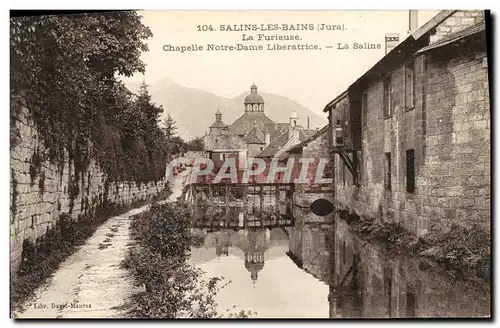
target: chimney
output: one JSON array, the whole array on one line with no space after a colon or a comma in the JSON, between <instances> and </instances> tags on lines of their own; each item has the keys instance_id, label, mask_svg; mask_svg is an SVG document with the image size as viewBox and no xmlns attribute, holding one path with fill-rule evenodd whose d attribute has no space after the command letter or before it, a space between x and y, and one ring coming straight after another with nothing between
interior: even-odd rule
<instances>
[{"instance_id":1,"label":"chimney","mask_svg":"<svg viewBox=\"0 0 500 328\"><path fill-rule=\"evenodd\" d=\"M294 138L297 142L299 139L299 137L300 133L298 127L294 126L290 126L289 129L288 138L290 139Z\"/></svg>"},{"instance_id":2,"label":"chimney","mask_svg":"<svg viewBox=\"0 0 500 328\"><path fill-rule=\"evenodd\" d=\"M265 142L266 146L268 146L270 142L270 133L268 132L266 132L265 137Z\"/></svg>"},{"instance_id":3,"label":"chimney","mask_svg":"<svg viewBox=\"0 0 500 328\"><path fill-rule=\"evenodd\" d=\"M307 128L309 131L310 127L310 116L307 116Z\"/></svg>"},{"instance_id":4,"label":"chimney","mask_svg":"<svg viewBox=\"0 0 500 328\"><path fill-rule=\"evenodd\" d=\"M408 34L412 34L414 32L418 29L418 11L416 10L409 10L409 29Z\"/></svg>"},{"instance_id":5,"label":"chimney","mask_svg":"<svg viewBox=\"0 0 500 328\"><path fill-rule=\"evenodd\" d=\"M400 36L399 33L387 33L385 36L385 51L386 55L394 48L398 45Z\"/></svg>"}]
</instances>

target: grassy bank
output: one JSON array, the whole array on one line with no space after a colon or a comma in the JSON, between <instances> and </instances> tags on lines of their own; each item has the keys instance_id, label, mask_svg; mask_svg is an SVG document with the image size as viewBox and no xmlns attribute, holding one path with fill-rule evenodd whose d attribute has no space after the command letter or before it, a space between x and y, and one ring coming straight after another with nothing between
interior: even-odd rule
<instances>
[{"instance_id":1,"label":"grassy bank","mask_svg":"<svg viewBox=\"0 0 500 328\"><path fill-rule=\"evenodd\" d=\"M215 297L223 282L223 278L215 277L205 281L201 270L187 264L191 245L199 243L199 239L192 235L190 229L189 214L187 208L180 205L171 204L155 205L147 212L142 213L134 217L130 227L132 236L136 241L122 265L133 274L136 285L141 287L141 291L132 296L129 306L128 315L133 318L222 318L221 314L217 313L217 305ZM247 318L249 313L241 311L237 313L226 313L225 317Z\"/></svg>"},{"instance_id":2,"label":"grassy bank","mask_svg":"<svg viewBox=\"0 0 500 328\"><path fill-rule=\"evenodd\" d=\"M378 220L369 220L363 219L349 222L351 231L360 235L365 239L383 242L389 252L404 253L426 257L440 264L456 278L477 279L489 282L490 274L491 239L489 234L476 225L465 227L454 225L446 232L437 231L428 233L419 238L415 236L397 224L384 223Z\"/></svg>"}]
</instances>

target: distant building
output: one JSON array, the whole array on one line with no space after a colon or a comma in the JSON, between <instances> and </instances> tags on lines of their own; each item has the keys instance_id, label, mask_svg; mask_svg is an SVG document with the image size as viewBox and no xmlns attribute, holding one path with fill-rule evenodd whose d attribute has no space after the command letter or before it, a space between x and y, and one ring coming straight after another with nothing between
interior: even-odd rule
<instances>
[{"instance_id":1,"label":"distant building","mask_svg":"<svg viewBox=\"0 0 500 328\"><path fill-rule=\"evenodd\" d=\"M213 161L216 167L220 167L226 158L234 157L239 169L243 168L247 158L259 157L264 158L271 158L278 155L285 149L290 147L306 139L307 137L316 132L316 130L308 130L299 124L299 117L295 111L292 112L288 123L276 123L265 114L265 102L261 95L259 95L257 86L254 83L250 88L250 93L245 97L244 104L244 113L230 125L226 125L222 120L222 114L218 108L215 114L215 121L210 127L209 133L203 137L206 152Z\"/></svg>"}]
</instances>

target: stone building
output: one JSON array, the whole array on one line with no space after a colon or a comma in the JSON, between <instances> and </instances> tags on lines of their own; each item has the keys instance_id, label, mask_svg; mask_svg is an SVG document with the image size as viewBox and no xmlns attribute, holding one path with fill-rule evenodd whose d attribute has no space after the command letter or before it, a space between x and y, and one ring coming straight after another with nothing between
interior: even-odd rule
<instances>
[{"instance_id":1,"label":"stone building","mask_svg":"<svg viewBox=\"0 0 500 328\"><path fill-rule=\"evenodd\" d=\"M288 123L276 123L265 114L265 101L259 93L257 87L254 83L250 88L250 93L245 97L244 104L245 106L244 113L230 125L226 125L222 120L222 114L218 108L215 117L215 121L210 127L210 132L203 137L205 149L209 156L214 162L217 169L227 157L234 157L239 169L244 166L247 158L259 157L266 158L273 157L288 148L302 141L314 131L305 128L299 124L297 115L295 111L292 112Z\"/></svg>"},{"instance_id":2,"label":"stone building","mask_svg":"<svg viewBox=\"0 0 500 328\"><path fill-rule=\"evenodd\" d=\"M323 110L329 113L330 141L335 169L334 182L335 201L338 208L364 217L379 218L383 221L397 223L418 236L433 230L447 230L454 224L469 226L476 224L489 232L490 225L490 111L485 16L484 11L457 11L443 10L419 29L409 28L413 32L399 44L395 44L393 34L388 39L387 54L343 93L331 101Z\"/></svg>"}]
</instances>

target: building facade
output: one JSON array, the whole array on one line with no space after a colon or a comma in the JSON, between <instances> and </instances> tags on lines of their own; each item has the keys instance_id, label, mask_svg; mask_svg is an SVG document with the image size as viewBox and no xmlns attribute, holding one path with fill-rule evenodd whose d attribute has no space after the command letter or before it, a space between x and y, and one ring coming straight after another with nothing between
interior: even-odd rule
<instances>
[{"instance_id":1,"label":"building facade","mask_svg":"<svg viewBox=\"0 0 500 328\"><path fill-rule=\"evenodd\" d=\"M276 123L265 114L265 102L263 98L258 92L258 87L254 83L250 88L250 92L244 99L244 113L230 125L226 125L222 120L222 114L218 108L215 117L215 121L210 127L210 132L203 137L205 150L209 156L214 162L216 172L227 158L235 158L238 169L242 171L246 165L247 159L257 157L265 160L267 167L264 173L255 178L251 182L266 182L271 160L279 155L289 148L304 140L316 131L305 128L299 123L297 113L292 111L288 123Z\"/></svg>"},{"instance_id":2,"label":"building facade","mask_svg":"<svg viewBox=\"0 0 500 328\"><path fill-rule=\"evenodd\" d=\"M329 113L330 143L335 168L334 181L334 195L338 209L353 212L360 216L380 219L385 222L397 223L418 236L430 231L447 230L455 224L469 227L475 224L488 231L490 227L490 110L485 20L484 11L446 11L441 12L399 44L387 47L389 53L344 92L329 103L323 110ZM387 42L395 41L392 34Z\"/></svg>"}]
</instances>

